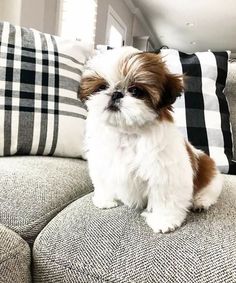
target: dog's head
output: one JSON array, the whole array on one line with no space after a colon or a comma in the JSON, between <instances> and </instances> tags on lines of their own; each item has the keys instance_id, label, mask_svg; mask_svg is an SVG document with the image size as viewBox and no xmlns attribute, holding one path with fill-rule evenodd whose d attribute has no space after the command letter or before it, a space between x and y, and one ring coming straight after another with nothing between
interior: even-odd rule
<instances>
[{"instance_id":1,"label":"dog's head","mask_svg":"<svg viewBox=\"0 0 236 283\"><path fill-rule=\"evenodd\" d=\"M158 119L161 121L165 120L172 121L172 117L170 113L171 106L180 95L183 89L182 78L169 73L161 57L154 53L144 53L131 47L124 47L122 48L108 51L101 55L96 56L88 63L88 67L83 76L81 82L80 96L81 100L85 102L88 107L89 114L93 115L109 125L125 130L133 130L150 124Z\"/></svg>"}]
</instances>

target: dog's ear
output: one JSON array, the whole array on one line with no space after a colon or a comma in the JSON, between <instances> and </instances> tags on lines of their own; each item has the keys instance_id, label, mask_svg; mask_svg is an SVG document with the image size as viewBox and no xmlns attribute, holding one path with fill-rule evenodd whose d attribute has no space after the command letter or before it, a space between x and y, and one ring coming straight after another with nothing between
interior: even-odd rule
<instances>
[{"instance_id":1,"label":"dog's ear","mask_svg":"<svg viewBox=\"0 0 236 283\"><path fill-rule=\"evenodd\" d=\"M184 89L183 82L183 77L178 75L174 75L169 73L166 73L166 80L163 87L163 91L161 97L161 99L159 107L164 107L172 105L181 94Z\"/></svg>"},{"instance_id":2,"label":"dog's ear","mask_svg":"<svg viewBox=\"0 0 236 283\"><path fill-rule=\"evenodd\" d=\"M105 89L107 86L107 82L101 77L96 75L92 75L90 76L86 76L82 77L80 84L79 91L79 97L83 103L84 102L89 98L89 96L96 92Z\"/></svg>"}]
</instances>

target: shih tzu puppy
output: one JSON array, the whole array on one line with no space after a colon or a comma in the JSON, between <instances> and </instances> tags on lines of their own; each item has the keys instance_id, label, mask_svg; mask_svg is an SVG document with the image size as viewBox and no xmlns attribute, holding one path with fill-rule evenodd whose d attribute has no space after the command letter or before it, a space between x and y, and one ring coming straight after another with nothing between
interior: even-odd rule
<instances>
[{"instance_id":1,"label":"shih tzu puppy","mask_svg":"<svg viewBox=\"0 0 236 283\"><path fill-rule=\"evenodd\" d=\"M87 155L90 175L95 189L93 200L96 207L103 208L111 208L116 206L121 202L130 207L145 209L144 215L147 223L154 231L163 233L172 231L182 224L189 209L207 209L216 202L222 188L222 180L213 160L201 151L193 147L190 143L186 141L176 127L171 114L172 105L183 90L182 78L169 72L160 56L153 53L144 53L131 47L122 47L96 56L88 62L88 67L82 78L80 97L86 104L88 109L88 115L86 123L86 139Z\"/></svg>"}]
</instances>

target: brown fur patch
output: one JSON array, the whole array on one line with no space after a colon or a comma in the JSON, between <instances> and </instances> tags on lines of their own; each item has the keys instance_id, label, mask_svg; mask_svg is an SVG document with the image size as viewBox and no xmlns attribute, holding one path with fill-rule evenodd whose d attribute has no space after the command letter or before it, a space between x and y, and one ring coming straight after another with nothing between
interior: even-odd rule
<instances>
[{"instance_id":1,"label":"brown fur patch","mask_svg":"<svg viewBox=\"0 0 236 283\"><path fill-rule=\"evenodd\" d=\"M80 86L79 98L83 101L87 100L90 95L98 90L100 86L107 85L107 82L102 77L98 76L91 76L89 77L85 77L81 79Z\"/></svg>"},{"instance_id":2,"label":"brown fur patch","mask_svg":"<svg viewBox=\"0 0 236 283\"><path fill-rule=\"evenodd\" d=\"M169 107L165 107L160 109L158 113L159 114L158 119L161 121L165 121L174 122L174 121L173 117L171 113L172 112L172 108L171 106Z\"/></svg>"},{"instance_id":3,"label":"brown fur patch","mask_svg":"<svg viewBox=\"0 0 236 283\"><path fill-rule=\"evenodd\" d=\"M216 174L216 169L215 162L206 154L202 154L204 155L199 156L198 161L198 168L197 175L194 181L195 192L196 192L207 186Z\"/></svg>"},{"instance_id":4,"label":"brown fur patch","mask_svg":"<svg viewBox=\"0 0 236 283\"><path fill-rule=\"evenodd\" d=\"M194 174L193 178L194 188L194 193L198 192L202 189L207 186L216 174L216 167L215 163L212 158L211 158L206 154L202 154L198 156L196 156L187 142L185 144L189 156L193 171Z\"/></svg>"},{"instance_id":5,"label":"brown fur patch","mask_svg":"<svg viewBox=\"0 0 236 283\"><path fill-rule=\"evenodd\" d=\"M159 114L159 118L161 121L165 120L173 122L173 119L171 113L171 106L183 90L182 77L176 75L170 74L165 64L162 59L158 54L152 53L138 53L131 56L127 57L127 59L123 64L123 68L121 68L124 77L128 78L129 82L132 84L141 86L147 93L147 95L144 99L145 103L155 111Z\"/></svg>"}]
</instances>

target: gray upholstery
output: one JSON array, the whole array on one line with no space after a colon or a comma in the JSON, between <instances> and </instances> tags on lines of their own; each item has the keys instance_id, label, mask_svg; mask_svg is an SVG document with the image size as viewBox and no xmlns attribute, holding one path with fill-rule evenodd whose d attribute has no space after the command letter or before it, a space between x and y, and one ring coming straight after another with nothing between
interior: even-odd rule
<instances>
[{"instance_id":1,"label":"gray upholstery","mask_svg":"<svg viewBox=\"0 0 236 283\"><path fill-rule=\"evenodd\" d=\"M234 157L236 160L236 62L234 62L229 64L229 69L227 82L225 90L225 93L227 97L229 105L230 111L230 118L232 126L234 143Z\"/></svg>"},{"instance_id":2,"label":"gray upholstery","mask_svg":"<svg viewBox=\"0 0 236 283\"><path fill-rule=\"evenodd\" d=\"M81 160L50 157L27 157L0 157L0 222L18 233L29 242L32 242L37 235L48 222L62 209L71 202L92 190L92 186L88 174L87 163Z\"/></svg>"},{"instance_id":3,"label":"gray upholstery","mask_svg":"<svg viewBox=\"0 0 236 283\"><path fill-rule=\"evenodd\" d=\"M14 232L4 226L0 224L0 283L26 283L31 282L30 264L31 260L30 249L27 243L18 235Z\"/></svg>"},{"instance_id":4,"label":"gray upholstery","mask_svg":"<svg viewBox=\"0 0 236 283\"><path fill-rule=\"evenodd\" d=\"M143 218L136 212L123 206L107 210L101 210L94 207L91 201L91 194L80 199L71 204L56 216L44 229L38 236L35 242L33 253L35 282L87 282L91 283L104 282L149 283L153 282L190 283L218 283L222 282L235 283L236 277L236 178L232 176L225 176L224 190L217 204L207 212L189 214L186 224L176 231L168 234L154 234L150 228L146 225Z\"/></svg>"}]
</instances>

